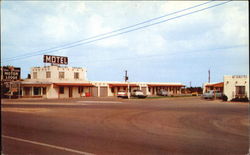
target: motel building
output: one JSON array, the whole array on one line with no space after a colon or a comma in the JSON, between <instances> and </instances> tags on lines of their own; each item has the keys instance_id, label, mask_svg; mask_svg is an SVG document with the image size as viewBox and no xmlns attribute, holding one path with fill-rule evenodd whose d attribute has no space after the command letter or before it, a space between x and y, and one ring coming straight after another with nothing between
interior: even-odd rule
<instances>
[{"instance_id":1,"label":"motel building","mask_svg":"<svg viewBox=\"0 0 250 155\"><path fill-rule=\"evenodd\" d=\"M207 92L210 90L217 90L221 92L227 96L229 101L235 98L242 98L247 97L249 100L249 76L247 75L225 75L223 79L224 80L223 82L215 83L205 83L203 86L203 93Z\"/></svg>"},{"instance_id":2,"label":"motel building","mask_svg":"<svg viewBox=\"0 0 250 155\"><path fill-rule=\"evenodd\" d=\"M131 92L138 89L142 90L145 95L153 96L157 94L157 90L164 89L173 95L181 94L181 88L185 86L180 83L173 83L139 82L130 82L94 81L89 81L87 78L87 71L85 68L77 67L68 67L56 65L50 65L52 66L36 67L32 67L28 78L21 81L21 97L26 98L77 98L93 96L94 97L102 97L117 96L118 91L125 91L129 90Z\"/></svg>"}]
</instances>

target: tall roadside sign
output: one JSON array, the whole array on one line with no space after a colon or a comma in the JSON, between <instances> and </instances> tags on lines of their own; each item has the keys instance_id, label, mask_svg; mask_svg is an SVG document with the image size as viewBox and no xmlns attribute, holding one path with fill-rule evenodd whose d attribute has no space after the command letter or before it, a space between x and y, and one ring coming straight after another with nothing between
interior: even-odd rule
<instances>
[{"instance_id":1,"label":"tall roadside sign","mask_svg":"<svg viewBox=\"0 0 250 155\"><path fill-rule=\"evenodd\" d=\"M1 82L2 81L7 82L20 80L21 68L10 66L3 66L1 70L2 74Z\"/></svg>"},{"instance_id":2,"label":"tall roadside sign","mask_svg":"<svg viewBox=\"0 0 250 155\"><path fill-rule=\"evenodd\" d=\"M20 82L21 72L21 68L17 67L9 66L4 66L2 67L1 68L1 97L9 96L10 98L13 95L19 95L20 89Z\"/></svg>"}]
</instances>

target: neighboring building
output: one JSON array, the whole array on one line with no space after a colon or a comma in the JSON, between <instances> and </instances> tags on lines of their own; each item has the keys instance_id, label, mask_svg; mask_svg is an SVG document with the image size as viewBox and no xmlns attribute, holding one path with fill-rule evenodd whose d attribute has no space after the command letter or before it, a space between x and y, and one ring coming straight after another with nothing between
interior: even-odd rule
<instances>
[{"instance_id":1,"label":"neighboring building","mask_svg":"<svg viewBox=\"0 0 250 155\"><path fill-rule=\"evenodd\" d=\"M188 87L186 88L182 88L181 91L183 94L190 94L194 93L201 94L203 93L203 88L201 87Z\"/></svg>"},{"instance_id":2,"label":"neighboring building","mask_svg":"<svg viewBox=\"0 0 250 155\"><path fill-rule=\"evenodd\" d=\"M221 92L223 92L224 86L224 82L220 82L218 83L206 83L204 84L203 93L208 92L210 90L217 90Z\"/></svg>"},{"instance_id":3,"label":"neighboring building","mask_svg":"<svg viewBox=\"0 0 250 155\"><path fill-rule=\"evenodd\" d=\"M22 92L21 90L22 97L31 97L54 98L78 98L86 96L96 96L100 97L111 96L116 96L118 92L123 90L125 91L129 90L131 92L136 89L143 90L144 94L151 95L156 95L158 90L163 89L167 90L169 92L174 95L177 94L181 94L181 89L184 85L177 83L157 83L149 82L151 83L141 82L114 82L92 81L87 81L87 73L86 69L77 67L71 67L49 66L44 67L35 67L31 68L31 74L30 79L26 79L21 82Z\"/></svg>"},{"instance_id":4,"label":"neighboring building","mask_svg":"<svg viewBox=\"0 0 250 155\"><path fill-rule=\"evenodd\" d=\"M203 93L204 93L210 90L218 90L224 94L228 97L228 100L232 100L234 98L239 97L237 98L242 98L246 97L249 98L249 76L245 75L226 75L225 77L224 75L224 80L223 82L215 83L205 83L203 86Z\"/></svg>"},{"instance_id":5,"label":"neighboring building","mask_svg":"<svg viewBox=\"0 0 250 155\"><path fill-rule=\"evenodd\" d=\"M245 75L235 75L231 76L227 75L228 76L224 76L224 93L228 98L228 100L230 100L237 97L241 98L248 97L249 99L249 76Z\"/></svg>"}]
</instances>

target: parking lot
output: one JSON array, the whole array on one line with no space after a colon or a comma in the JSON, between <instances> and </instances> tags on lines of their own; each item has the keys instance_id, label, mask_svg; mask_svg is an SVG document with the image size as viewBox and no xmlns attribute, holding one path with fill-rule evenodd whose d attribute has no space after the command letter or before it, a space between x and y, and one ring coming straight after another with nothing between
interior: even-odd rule
<instances>
[{"instance_id":1,"label":"parking lot","mask_svg":"<svg viewBox=\"0 0 250 155\"><path fill-rule=\"evenodd\" d=\"M150 99L126 99L110 98L105 98L59 99L48 100L34 99L6 100L2 100L2 152L5 154L103 154L247 154L249 151L249 120L248 115L249 103L241 103L223 102L219 100L205 100L198 97L185 97Z\"/></svg>"}]
</instances>

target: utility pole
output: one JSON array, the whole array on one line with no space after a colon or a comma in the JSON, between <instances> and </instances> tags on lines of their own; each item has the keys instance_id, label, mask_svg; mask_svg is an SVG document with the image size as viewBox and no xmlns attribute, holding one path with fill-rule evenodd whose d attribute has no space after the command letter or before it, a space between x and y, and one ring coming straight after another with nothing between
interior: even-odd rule
<instances>
[{"instance_id":1,"label":"utility pole","mask_svg":"<svg viewBox=\"0 0 250 155\"><path fill-rule=\"evenodd\" d=\"M129 89L130 89L128 80L127 71L126 69L125 71L125 83L126 81L128 85L128 89L127 93L129 100L130 98L130 93Z\"/></svg>"},{"instance_id":2,"label":"utility pole","mask_svg":"<svg viewBox=\"0 0 250 155\"><path fill-rule=\"evenodd\" d=\"M125 70L125 82L127 82L128 78L127 74L127 70Z\"/></svg>"},{"instance_id":3,"label":"utility pole","mask_svg":"<svg viewBox=\"0 0 250 155\"><path fill-rule=\"evenodd\" d=\"M208 71L208 83L210 83L210 68Z\"/></svg>"}]
</instances>

